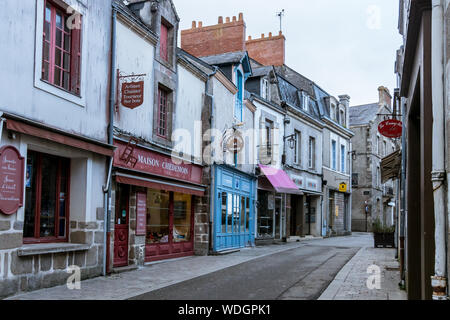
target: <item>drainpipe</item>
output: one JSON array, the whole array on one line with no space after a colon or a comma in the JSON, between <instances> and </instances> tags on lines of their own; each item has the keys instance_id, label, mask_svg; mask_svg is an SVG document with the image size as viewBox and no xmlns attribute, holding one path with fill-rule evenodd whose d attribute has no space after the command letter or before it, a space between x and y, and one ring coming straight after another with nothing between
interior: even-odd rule
<instances>
[{"instance_id":1,"label":"drainpipe","mask_svg":"<svg viewBox=\"0 0 450 320\"><path fill-rule=\"evenodd\" d=\"M210 248L213 248L214 238L213 240L214 230L214 215L215 193L215 170L213 158L214 156L213 152L213 148L211 148L210 155L210 166L211 170L210 175L211 179L210 188L210 219L209 228L210 238L209 236L210 242ZM212 73L207 75L207 80L205 86L205 95L211 98L210 112L211 120L210 119L211 126L210 130L215 128L215 121L214 110L215 112L214 103L214 95L209 93L210 83L212 77L218 72L219 68L215 65ZM212 141L210 141L211 145L212 147Z\"/></svg>"},{"instance_id":2,"label":"drainpipe","mask_svg":"<svg viewBox=\"0 0 450 320\"><path fill-rule=\"evenodd\" d=\"M443 66L444 60L444 48L443 44L444 34L443 5L442 0L432 0L432 83L433 125L433 131L432 138L433 142L432 163L432 176L434 200L435 226L435 274L432 278L433 300L447 300L446 247L446 226L445 186L445 139L444 84L443 80L444 70Z\"/></svg>"},{"instance_id":3,"label":"drainpipe","mask_svg":"<svg viewBox=\"0 0 450 320\"><path fill-rule=\"evenodd\" d=\"M112 24L111 47L111 59L110 82L109 114L108 139L108 144L113 145L113 137L114 115L116 76L115 67L116 69L116 23L117 11L114 6L112 9ZM104 195L104 237L103 242L104 246L103 255L103 275L106 276L108 271L109 249L110 230L111 204L111 196L112 192L111 183L111 178L113 162L113 157L111 157L109 163L109 167L107 181L103 189Z\"/></svg>"}]
</instances>

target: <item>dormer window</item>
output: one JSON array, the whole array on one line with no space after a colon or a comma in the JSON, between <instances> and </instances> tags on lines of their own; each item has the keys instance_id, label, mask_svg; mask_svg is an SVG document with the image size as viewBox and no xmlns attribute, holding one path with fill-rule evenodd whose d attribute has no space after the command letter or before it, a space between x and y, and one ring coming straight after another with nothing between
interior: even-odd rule
<instances>
[{"instance_id":1,"label":"dormer window","mask_svg":"<svg viewBox=\"0 0 450 320\"><path fill-rule=\"evenodd\" d=\"M263 80L262 78L261 93L261 97L267 100L269 99L269 84L268 80L264 78Z\"/></svg>"},{"instance_id":2,"label":"dormer window","mask_svg":"<svg viewBox=\"0 0 450 320\"><path fill-rule=\"evenodd\" d=\"M331 104L331 108L330 113L331 119L336 121L336 106L335 104Z\"/></svg>"},{"instance_id":3,"label":"dormer window","mask_svg":"<svg viewBox=\"0 0 450 320\"><path fill-rule=\"evenodd\" d=\"M168 38L169 28L163 23L161 24L160 43L160 56L163 60L167 62L168 60Z\"/></svg>"},{"instance_id":4,"label":"dormer window","mask_svg":"<svg viewBox=\"0 0 450 320\"><path fill-rule=\"evenodd\" d=\"M339 121L340 119L339 123L343 126L345 126L345 114L343 110L341 108L340 112L340 116Z\"/></svg>"},{"instance_id":5,"label":"dormer window","mask_svg":"<svg viewBox=\"0 0 450 320\"><path fill-rule=\"evenodd\" d=\"M308 111L309 99L309 97L307 93L303 92L302 93L302 107L304 111Z\"/></svg>"}]
</instances>

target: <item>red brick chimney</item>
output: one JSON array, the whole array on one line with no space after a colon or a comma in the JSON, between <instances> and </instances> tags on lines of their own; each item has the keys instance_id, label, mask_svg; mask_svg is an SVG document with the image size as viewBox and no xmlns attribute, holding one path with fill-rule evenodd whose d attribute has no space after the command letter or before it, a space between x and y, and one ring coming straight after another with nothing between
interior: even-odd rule
<instances>
[{"instance_id":1,"label":"red brick chimney","mask_svg":"<svg viewBox=\"0 0 450 320\"><path fill-rule=\"evenodd\" d=\"M246 42L246 48L251 58L266 66L281 66L285 64L285 38L281 31L277 36L273 36L271 32L267 38L263 33L260 39L253 39L249 36L248 40Z\"/></svg>"},{"instance_id":2,"label":"red brick chimney","mask_svg":"<svg viewBox=\"0 0 450 320\"><path fill-rule=\"evenodd\" d=\"M390 93L389 89L383 86L381 86L378 88L379 94L379 104L388 106L390 108L392 105L392 97Z\"/></svg>"},{"instance_id":3,"label":"red brick chimney","mask_svg":"<svg viewBox=\"0 0 450 320\"><path fill-rule=\"evenodd\" d=\"M200 57L220 54L230 52L245 51L246 26L243 17L243 13L239 13L239 18L233 17L232 21L228 16L224 24L223 17L219 17L218 24L204 27L202 22L197 23L193 21L191 29L183 30L181 32L181 48L194 56Z\"/></svg>"}]
</instances>

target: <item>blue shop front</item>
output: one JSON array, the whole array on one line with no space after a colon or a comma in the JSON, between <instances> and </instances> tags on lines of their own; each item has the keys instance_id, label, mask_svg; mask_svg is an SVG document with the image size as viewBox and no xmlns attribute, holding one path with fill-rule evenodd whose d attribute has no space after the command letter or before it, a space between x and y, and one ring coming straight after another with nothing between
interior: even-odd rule
<instances>
[{"instance_id":1,"label":"blue shop front","mask_svg":"<svg viewBox=\"0 0 450 320\"><path fill-rule=\"evenodd\" d=\"M226 250L243 248L255 245L255 221L254 216L255 212L254 208L255 198L256 177L227 166L215 166L215 196L213 218L214 223L213 246L213 251L218 252Z\"/></svg>"}]
</instances>

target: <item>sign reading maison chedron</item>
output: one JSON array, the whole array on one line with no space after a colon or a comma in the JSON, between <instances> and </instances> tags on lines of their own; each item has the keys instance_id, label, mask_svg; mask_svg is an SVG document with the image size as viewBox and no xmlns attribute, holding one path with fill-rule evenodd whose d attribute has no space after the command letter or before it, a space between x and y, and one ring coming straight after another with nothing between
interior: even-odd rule
<instances>
[{"instance_id":1,"label":"sign reading maison chedron","mask_svg":"<svg viewBox=\"0 0 450 320\"><path fill-rule=\"evenodd\" d=\"M115 140L114 144L117 148L114 157L114 166L129 169L146 173L175 179L197 184L201 184L202 172L202 168L196 165L183 163L179 164L173 162L171 157L143 148L137 147L133 150L133 155L137 160L136 166L132 168L119 158L122 155L128 145L123 142Z\"/></svg>"},{"instance_id":2,"label":"sign reading maison chedron","mask_svg":"<svg viewBox=\"0 0 450 320\"><path fill-rule=\"evenodd\" d=\"M122 106L132 109L136 108L140 106L144 103L144 81L137 82L124 82L122 85Z\"/></svg>"},{"instance_id":3,"label":"sign reading maison chedron","mask_svg":"<svg viewBox=\"0 0 450 320\"><path fill-rule=\"evenodd\" d=\"M16 148L12 146L6 146L0 149L0 212L6 215L13 215L19 208L23 206L24 172L25 161Z\"/></svg>"}]
</instances>

